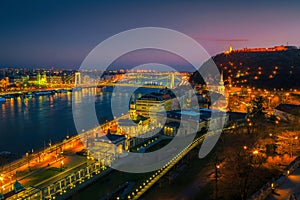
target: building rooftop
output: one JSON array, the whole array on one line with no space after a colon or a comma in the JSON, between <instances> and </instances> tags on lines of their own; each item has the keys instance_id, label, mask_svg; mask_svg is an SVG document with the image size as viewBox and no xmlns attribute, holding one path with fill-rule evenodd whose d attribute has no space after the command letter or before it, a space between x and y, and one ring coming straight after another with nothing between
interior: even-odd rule
<instances>
[{"instance_id":1,"label":"building rooftop","mask_svg":"<svg viewBox=\"0 0 300 200\"><path fill-rule=\"evenodd\" d=\"M182 115L185 115L193 117L200 116L200 113L199 112L184 110L178 112Z\"/></svg>"},{"instance_id":2,"label":"building rooftop","mask_svg":"<svg viewBox=\"0 0 300 200\"><path fill-rule=\"evenodd\" d=\"M149 94L146 94L136 100L150 100L161 101L171 99L176 97L171 90L167 89L162 89L157 92L153 92Z\"/></svg>"},{"instance_id":3,"label":"building rooftop","mask_svg":"<svg viewBox=\"0 0 300 200\"><path fill-rule=\"evenodd\" d=\"M118 121L118 125L123 126L131 126L136 125L136 121L134 121L130 119L119 119Z\"/></svg>"},{"instance_id":4,"label":"building rooftop","mask_svg":"<svg viewBox=\"0 0 300 200\"><path fill-rule=\"evenodd\" d=\"M281 111L292 114L293 115L300 116L300 105L288 104L281 104L279 105L274 109L277 110Z\"/></svg>"},{"instance_id":5,"label":"building rooftop","mask_svg":"<svg viewBox=\"0 0 300 200\"><path fill-rule=\"evenodd\" d=\"M178 128L180 125L180 123L178 122L171 121L173 122L169 122L165 123L165 126L168 127L174 127Z\"/></svg>"},{"instance_id":6,"label":"building rooftop","mask_svg":"<svg viewBox=\"0 0 300 200\"><path fill-rule=\"evenodd\" d=\"M14 189L16 193L17 192L24 190L24 187L16 180L12 187L13 191Z\"/></svg>"},{"instance_id":7,"label":"building rooftop","mask_svg":"<svg viewBox=\"0 0 300 200\"><path fill-rule=\"evenodd\" d=\"M109 133L105 135L100 137L97 139L95 139L99 142L111 143L115 144L120 142L124 140L125 140L126 137L123 135L118 135Z\"/></svg>"}]
</instances>

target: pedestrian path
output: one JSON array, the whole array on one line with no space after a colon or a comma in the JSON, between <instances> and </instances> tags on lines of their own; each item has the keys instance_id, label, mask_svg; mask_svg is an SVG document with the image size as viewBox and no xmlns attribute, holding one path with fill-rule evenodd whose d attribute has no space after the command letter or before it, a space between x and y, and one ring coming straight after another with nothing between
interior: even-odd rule
<instances>
[{"instance_id":1,"label":"pedestrian path","mask_svg":"<svg viewBox=\"0 0 300 200\"><path fill-rule=\"evenodd\" d=\"M272 194L268 196L267 200L281 200L294 199L296 199L295 198L291 198L291 196L295 196L296 198L297 199L300 199L300 168L298 168L292 173L294 174L289 175L287 179L277 188L275 190Z\"/></svg>"}]
</instances>

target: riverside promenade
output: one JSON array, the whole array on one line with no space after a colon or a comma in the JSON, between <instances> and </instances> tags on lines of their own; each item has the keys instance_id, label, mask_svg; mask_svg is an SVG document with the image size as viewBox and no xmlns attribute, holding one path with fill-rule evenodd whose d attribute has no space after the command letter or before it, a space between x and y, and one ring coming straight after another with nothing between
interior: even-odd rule
<instances>
[{"instance_id":1,"label":"riverside promenade","mask_svg":"<svg viewBox=\"0 0 300 200\"><path fill-rule=\"evenodd\" d=\"M297 168L293 173L289 175L283 183L277 188L275 190L272 194L268 196L267 200L279 200L296 199L300 199L300 168Z\"/></svg>"}]
</instances>

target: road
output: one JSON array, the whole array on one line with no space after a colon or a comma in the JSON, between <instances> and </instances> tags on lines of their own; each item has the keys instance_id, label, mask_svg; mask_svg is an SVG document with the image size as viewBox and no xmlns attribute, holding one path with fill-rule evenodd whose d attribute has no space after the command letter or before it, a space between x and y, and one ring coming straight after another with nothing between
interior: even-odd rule
<instances>
[{"instance_id":1,"label":"road","mask_svg":"<svg viewBox=\"0 0 300 200\"><path fill-rule=\"evenodd\" d=\"M24 184L35 177L44 172L47 168L52 167L59 166L62 158L66 164L72 163L74 160L69 158L76 154L75 153L83 148L82 143L72 147L65 148L65 155L59 155L55 144L51 149L45 150L44 156L39 160L36 156L32 156L33 158L28 159L28 163L25 159L25 163L23 158L14 162L15 167L11 167L11 171L5 171L0 175L3 177L2 186L2 192L4 193L9 192L13 183L17 180ZM72 155L66 155L70 153Z\"/></svg>"},{"instance_id":2,"label":"road","mask_svg":"<svg viewBox=\"0 0 300 200\"><path fill-rule=\"evenodd\" d=\"M171 160L170 160L168 164L167 164L156 172L149 180L146 181L149 181L140 186L140 190L136 192L136 194L131 198L136 200L138 199L148 190L162 177L170 170L171 170L174 165L175 165L186 155L194 148L202 142L208 134L206 134L202 136L193 141L189 146L184 149L177 155Z\"/></svg>"},{"instance_id":3,"label":"road","mask_svg":"<svg viewBox=\"0 0 300 200\"><path fill-rule=\"evenodd\" d=\"M68 163L74 163L74 159L71 159L75 153L86 147L80 142L84 142L86 137L97 132L103 133L100 136L104 135L107 130L116 120L124 118L128 118L128 115L123 115L115 120L105 123L100 126L94 128L85 132L63 141L58 143L49 145L46 149L29 154L28 157L24 157L13 162L9 163L2 167L2 171L1 176L3 179L0 184L2 193L6 193L9 192L11 187L15 180L19 180L23 184L42 173L50 166L59 168L60 162L57 162L60 158L62 152L63 152L65 165L68 165ZM72 154L66 155L67 151Z\"/></svg>"},{"instance_id":4,"label":"road","mask_svg":"<svg viewBox=\"0 0 300 200\"><path fill-rule=\"evenodd\" d=\"M268 197L267 200L286 200L290 198L290 195L295 194L298 200L300 197L300 168L297 168L292 174L288 176L288 177L280 187L275 189L275 192Z\"/></svg>"}]
</instances>

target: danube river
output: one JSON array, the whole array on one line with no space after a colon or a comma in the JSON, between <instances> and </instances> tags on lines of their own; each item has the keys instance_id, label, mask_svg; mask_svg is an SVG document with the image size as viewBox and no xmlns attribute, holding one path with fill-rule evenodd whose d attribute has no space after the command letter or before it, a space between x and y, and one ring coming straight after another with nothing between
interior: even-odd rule
<instances>
[{"instance_id":1,"label":"danube river","mask_svg":"<svg viewBox=\"0 0 300 200\"><path fill-rule=\"evenodd\" d=\"M50 143L54 143L65 139L67 135L71 136L77 134L73 119L72 110L72 94L75 98L83 98L87 96L96 94L96 88L90 88L78 91L61 93L55 93L54 95L40 96L35 96L24 99L16 98L6 99L6 102L0 104L0 152L6 151L18 154L19 156L24 155L27 151L31 151L35 149L41 149ZM114 118L111 113L111 102L112 92L103 92L97 96L95 105L100 123ZM125 91L113 95L117 103L115 106L124 106L124 102L121 102L125 95L132 95ZM147 89L143 88L142 91L137 92L135 96L137 97L143 94L154 91L156 89Z\"/></svg>"}]
</instances>

